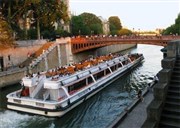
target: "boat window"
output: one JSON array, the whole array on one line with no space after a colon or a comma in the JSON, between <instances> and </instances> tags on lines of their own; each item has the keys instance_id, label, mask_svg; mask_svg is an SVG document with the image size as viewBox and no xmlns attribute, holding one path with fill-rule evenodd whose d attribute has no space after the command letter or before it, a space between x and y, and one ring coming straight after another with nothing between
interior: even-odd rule
<instances>
[{"instance_id":1,"label":"boat window","mask_svg":"<svg viewBox=\"0 0 180 128\"><path fill-rule=\"evenodd\" d=\"M118 66L119 67L117 68L122 67L121 63L119 63Z\"/></svg>"},{"instance_id":2,"label":"boat window","mask_svg":"<svg viewBox=\"0 0 180 128\"><path fill-rule=\"evenodd\" d=\"M98 73L93 75L95 79L96 80L97 80L103 77L104 75L104 71L102 71Z\"/></svg>"},{"instance_id":3,"label":"boat window","mask_svg":"<svg viewBox=\"0 0 180 128\"><path fill-rule=\"evenodd\" d=\"M113 71L112 72L116 70L115 66L116 65L112 66L109 68Z\"/></svg>"},{"instance_id":4,"label":"boat window","mask_svg":"<svg viewBox=\"0 0 180 128\"><path fill-rule=\"evenodd\" d=\"M36 106L44 107L44 105L45 104L41 103L36 102Z\"/></svg>"},{"instance_id":5,"label":"boat window","mask_svg":"<svg viewBox=\"0 0 180 128\"><path fill-rule=\"evenodd\" d=\"M106 76L107 75L111 73L109 69L106 69L105 72Z\"/></svg>"},{"instance_id":6,"label":"boat window","mask_svg":"<svg viewBox=\"0 0 180 128\"><path fill-rule=\"evenodd\" d=\"M88 84L94 83L93 82L93 81L92 77L88 77Z\"/></svg>"},{"instance_id":7,"label":"boat window","mask_svg":"<svg viewBox=\"0 0 180 128\"><path fill-rule=\"evenodd\" d=\"M126 65L130 62L128 60L124 60L122 63L124 65Z\"/></svg>"},{"instance_id":8,"label":"boat window","mask_svg":"<svg viewBox=\"0 0 180 128\"><path fill-rule=\"evenodd\" d=\"M21 102L21 100L15 99L13 99L13 101L20 104Z\"/></svg>"},{"instance_id":9,"label":"boat window","mask_svg":"<svg viewBox=\"0 0 180 128\"><path fill-rule=\"evenodd\" d=\"M71 86L68 87L68 92L71 94L86 86L86 79L85 79L83 80L82 80L76 83Z\"/></svg>"}]
</instances>

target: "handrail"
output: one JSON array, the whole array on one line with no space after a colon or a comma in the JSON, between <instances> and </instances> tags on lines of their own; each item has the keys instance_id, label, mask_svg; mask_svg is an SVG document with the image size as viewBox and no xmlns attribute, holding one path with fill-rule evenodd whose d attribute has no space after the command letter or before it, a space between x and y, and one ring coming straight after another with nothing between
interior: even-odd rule
<instances>
[{"instance_id":1,"label":"handrail","mask_svg":"<svg viewBox=\"0 0 180 128\"><path fill-rule=\"evenodd\" d=\"M48 98L50 94L49 89L48 91L47 89L43 95L43 99L44 101Z\"/></svg>"},{"instance_id":2,"label":"handrail","mask_svg":"<svg viewBox=\"0 0 180 128\"><path fill-rule=\"evenodd\" d=\"M41 77L37 79L39 80L36 87L32 93L30 95L31 98L34 98L42 87L43 87L44 83L44 77L46 76L39 76Z\"/></svg>"}]
</instances>

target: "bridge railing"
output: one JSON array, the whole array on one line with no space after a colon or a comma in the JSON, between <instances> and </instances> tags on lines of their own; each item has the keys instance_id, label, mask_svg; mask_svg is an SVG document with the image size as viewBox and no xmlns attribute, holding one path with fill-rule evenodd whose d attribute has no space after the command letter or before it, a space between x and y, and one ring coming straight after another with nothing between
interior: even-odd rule
<instances>
[{"instance_id":1,"label":"bridge railing","mask_svg":"<svg viewBox=\"0 0 180 128\"><path fill-rule=\"evenodd\" d=\"M168 41L180 39L180 36L174 36L170 35L168 36L126 36L108 37L99 37L101 36L84 37L72 38L71 40L72 52L75 53L87 50L94 48L96 48L109 45L118 44L118 43L125 44L129 43L130 44L134 43L139 44L137 43L146 44L152 44L162 46L166 46Z\"/></svg>"}]
</instances>

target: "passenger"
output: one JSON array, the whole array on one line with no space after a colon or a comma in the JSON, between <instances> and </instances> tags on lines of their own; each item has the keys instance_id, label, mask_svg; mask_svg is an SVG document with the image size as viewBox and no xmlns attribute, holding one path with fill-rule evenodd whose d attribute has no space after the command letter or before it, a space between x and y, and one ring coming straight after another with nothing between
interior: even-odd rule
<instances>
[{"instance_id":1,"label":"passenger","mask_svg":"<svg viewBox=\"0 0 180 128\"><path fill-rule=\"evenodd\" d=\"M159 80L157 75L159 74L155 75L157 76L154 76L154 84L158 83Z\"/></svg>"},{"instance_id":2,"label":"passenger","mask_svg":"<svg viewBox=\"0 0 180 128\"><path fill-rule=\"evenodd\" d=\"M147 87L148 91L149 92L153 92L152 88L151 87L151 83L148 83L148 89Z\"/></svg>"},{"instance_id":3,"label":"passenger","mask_svg":"<svg viewBox=\"0 0 180 128\"><path fill-rule=\"evenodd\" d=\"M140 99L142 103L143 101L142 91L143 90L139 89L137 95L139 100Z\"/></svg>"}]
</instances>

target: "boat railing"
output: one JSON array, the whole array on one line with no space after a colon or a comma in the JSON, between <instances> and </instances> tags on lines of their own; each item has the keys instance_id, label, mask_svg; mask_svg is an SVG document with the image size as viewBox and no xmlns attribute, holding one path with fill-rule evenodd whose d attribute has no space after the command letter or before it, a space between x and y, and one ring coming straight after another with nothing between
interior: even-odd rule
<instances>
[{"instance_id":1,"label":"boat railing","mask_svg":"<svg viewBox=\"0 0 180 128\"><path fill-rule=\"evenodd\" d=\"M34 98L42 88L44 83L44 77L46 77L42 75L42 77L41 75L39 79L38 77L37 85L35 89L34 90L30 95L31 98Z\"/></svg>"}]
</instances>

